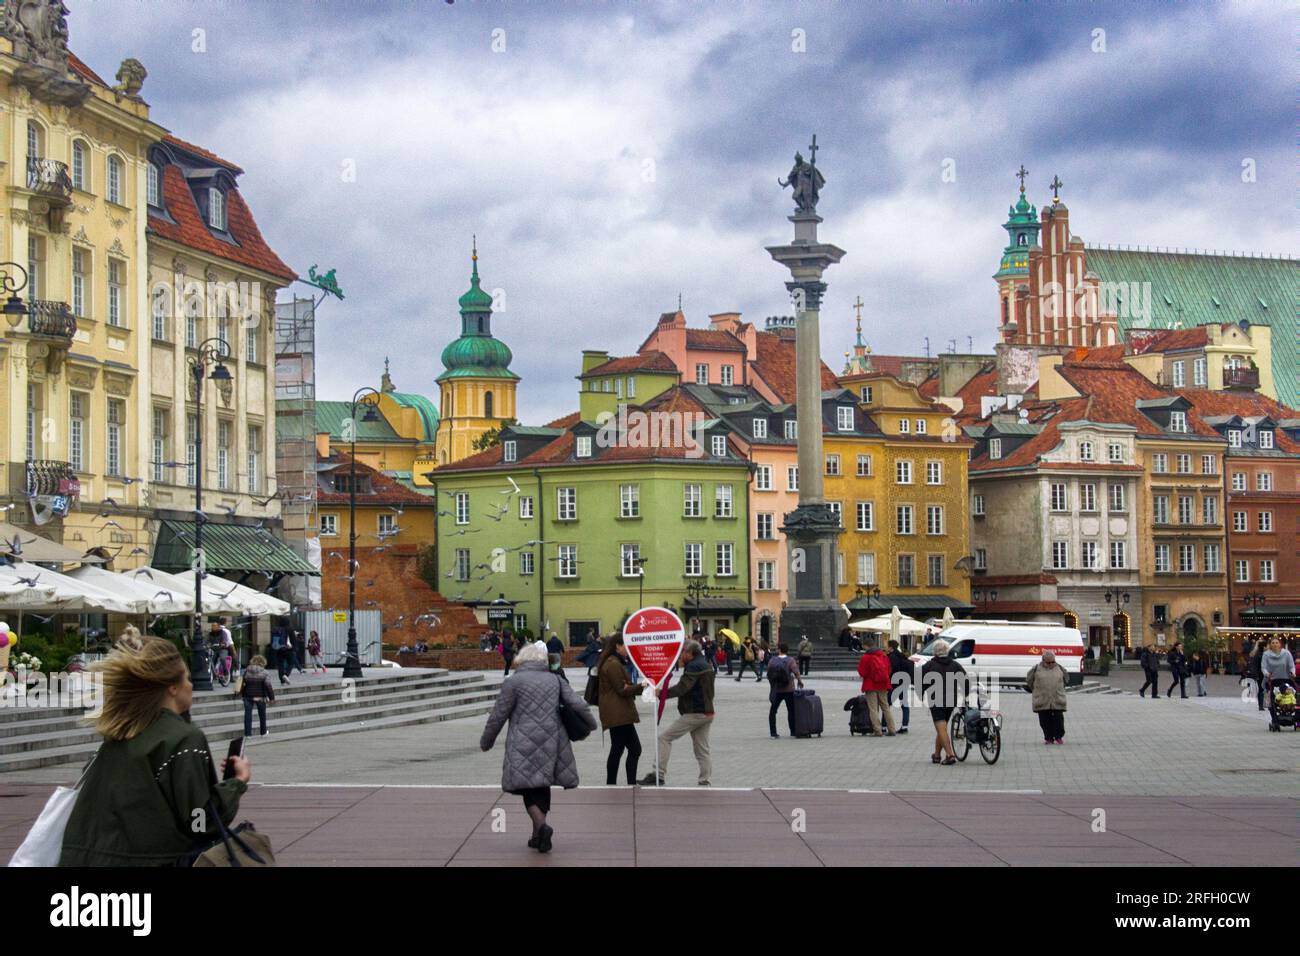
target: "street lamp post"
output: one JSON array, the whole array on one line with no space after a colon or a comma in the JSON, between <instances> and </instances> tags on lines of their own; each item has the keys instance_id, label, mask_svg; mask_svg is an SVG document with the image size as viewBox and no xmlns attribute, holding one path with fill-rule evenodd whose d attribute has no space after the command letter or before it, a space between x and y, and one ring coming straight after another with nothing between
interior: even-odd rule
<instances>
[{"instance_id":1,"label":"street lamp post","mask_svg":"<svg viewBox=\"0 0 1300 956\"><path fill-rule=\"evenodd\" d=\"M191 646L191 680L195 690L212 690L208 648L202 632L202 580L206 573L206 563L203 548L203 528L207 520L202 508L203 446L203 383L206 378L219 382L229 382L233 378L224 363L232 356L229 345L223 338L215 337L203 341L188 361L194 392L196 410L194 491L195 495L194 520L194 628Z\"/></svg>"},{"instance_id":2,"label":"street lamp post","mask_svg":"<svg viewBox=\"0 0 1300 956\"><path fill-rule=\"evenodd\" d=\"M645 557L637 557L634 562L638 572L638 609L644 606L644 568L649 559Z\"/></svg>"},{"instance_id":3,"label":"street lamp post","mask_svg":"<svg viewBox=\"0 0 1300 956\"><path fill-rule=\"evenodd\" d=\"M21 319L29 314L29 309L19 294L28 284L29 278L27 271L17 262L2 262L0 266L0 290L8 297L0 310L12 327L16 328ZM21 278L16 278L10 273L11 268L20 274Z\"/></svg>"},{"instance_id":4,"label":"street lamp post","mask_svg":"<svg viewBox=\"0 0 1300 956\"><path fill-rule=\"evenodd\" d=\"M994 588L984 588L982 589L977 587L972 590L972 596L975 601L983 606L986 614L989 605L997 601L998 591Z\"/></svg>"},{"instance_id":5,"label":"street lamp post","mask_svg":"<svg viewBox=\"0 0 1300 956\"><path fill-rule=\"evenodd\" d=\"M357 538L355 513L357 488L355 447L356 441L358 406L365 406L362 421L373 422L378 420L376 407L380 394L375 388L363 387L354 394L350 407L349 431L350 444L349 549L348 578L349 590L348 633L345 665L342 676L346 679L362 677L355 619L355 583L357 571L357 564L355 555Z\"/></svg>"}]
</instances>

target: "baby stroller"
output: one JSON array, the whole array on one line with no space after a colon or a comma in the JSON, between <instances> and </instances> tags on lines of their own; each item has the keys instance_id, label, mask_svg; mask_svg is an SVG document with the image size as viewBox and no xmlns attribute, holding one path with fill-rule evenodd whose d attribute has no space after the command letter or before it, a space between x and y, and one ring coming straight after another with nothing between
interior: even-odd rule
<instances>
[{"instance_id":1,"label":"baby stroller","mask_svg":"<svg viewBox=\"0 0 1300 956\"><path fill-rule=\"evenodd\" d=\"M1283 726L1300 730L1296 717L1296 681L1291 678L1273 678L1269 681L1268 695L1270 719L1269 732L1279 732Z\"/></svg>"}]
</instances>

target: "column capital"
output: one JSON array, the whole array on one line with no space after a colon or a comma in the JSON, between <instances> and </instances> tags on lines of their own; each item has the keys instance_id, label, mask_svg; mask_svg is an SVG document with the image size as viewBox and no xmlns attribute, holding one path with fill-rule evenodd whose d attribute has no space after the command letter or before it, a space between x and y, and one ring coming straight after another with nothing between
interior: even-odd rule
<instances>
[{"instance_id":1,"label":"column capital","mask_svg":"<svg viewBox=\"0 0 1300 956\"><path fill-rule=\"evenodd\" d=\"M786 287L790 292L792 298L802 311L819 311L822 297L827 289L827 284L819 280L797 280L784 283Z\"/></svg>"}]
</instances>

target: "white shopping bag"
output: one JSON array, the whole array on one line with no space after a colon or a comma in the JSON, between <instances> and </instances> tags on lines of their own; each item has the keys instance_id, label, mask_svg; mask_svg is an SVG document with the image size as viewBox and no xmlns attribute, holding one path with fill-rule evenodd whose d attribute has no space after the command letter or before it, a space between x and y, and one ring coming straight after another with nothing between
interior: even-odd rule
<instances>
[{"instance_id":1,"label":"white shopping bag","mask_svg":"<svg viewBox=\"0 0 1300 956\"><path fill-rule=\"evenodd\" d=\"M64 833L74 807L85 772L74 788L58 787L50 797L28 834L9 862L8 867L55 867L59 865Z\"/></svg>"}]
</instances>

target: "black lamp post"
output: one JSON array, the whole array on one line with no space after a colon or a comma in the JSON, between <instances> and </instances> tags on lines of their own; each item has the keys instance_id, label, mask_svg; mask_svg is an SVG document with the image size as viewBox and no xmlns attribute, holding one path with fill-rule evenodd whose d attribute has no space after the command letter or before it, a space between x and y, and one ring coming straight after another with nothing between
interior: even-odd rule
<instances>
[{"instance_id":1,"label":"black lamp post","mask_svg":"<svg viewBox=\"0 0 1300 956\"><path fill-rule=\"evenodd\" d=\"M355 584L357 568L355 549L357 535L355 527L355 513L357 489L355 448L357 427L357 411L359 406L364 408L362 422L373 422L379 420L376 407L380 394L375 388L363 387L355 392L351 402L349 426L351 463L350 471L349 524L349 603L346 660L342 676L346 679L362 677L355 620Z\"/></svg>"},{"instance_id":2,"label":"black lamp post","mask_svg":"<svg viewBox=\"0 0 1300 956\"><path fill-rule=\"evenodd\" d=\"M194 556L193 561L194 579L194 630L191 648L191 681L195 690L206 691L212 689L208 647L202 631L202 580L206 573L206 565L203 547L203 528L207 520L202 510L202 483L204 466L203 449L203 384L206 377L217 382L230 382L233 378L224 363L232 356L229 344L221 337L205 339L187 360L193 385L196 409L195 460Z\"/></svg>"},{"instance_id":3,"label":"black lamp post","mask_svg":"<svg viewBox=\"0 0 1300 956\"><path fill-rule=\"evenodd\" d=\"M644 590L644 568L649 559L645 557L637 557L633 562L637 569L638 573L638 609L644 606L644 600L643 596Z\"/></svg>"},{"instance_id":4,"label":"black lamp post","mask_svg":"<svg viewBox=\"0 0 1300 956\"><path fill-rule=\"evenodd\" d=\"M701 577L691 581L686 588L687 596L686 607L693 610L696 621L698 622L701 609L701 599L708 594L708 587L705 578Z\"/></svg>"},{"instance_id":5,"label":"black lamp post","mask_svg":"<svg viewBox=\"0 0 1300 956\"><path fill-rule=\"evenodd\" d=\"M29 314L29 309L18 293L28 285L29 277L26 269L16 262L2 262L0 266L0 290L8 297L0 310L12 327L16 327L23 317ZM22 277L18 279L10 272L12 268Z\"/></svg>"},{"instance_id":6,"label":"black lamp post","mask_svg":"<svg viewBox=\"0 0 1300 956\"><path fill-rule=\"evenodd\" d=\"M994 588L984 588L982 589L977 587L972 590L972 596L976 603L980 604L984 608L986 614L989 605L997 601L998 591Z\"/></svg>"},{"instance_id":7,"label":"black lamp post","mask_svg":"<svg viewBox=\"0 0 1300 956\"><path fill-rule=\"evenodd\" d=\"M1253 591L1243 595L1243 610L1248 606L1252 612L1252 618L1256 614L1260 606L1266 604L1266 596L1259 592Z\"/></svg>"}]
</instances>

